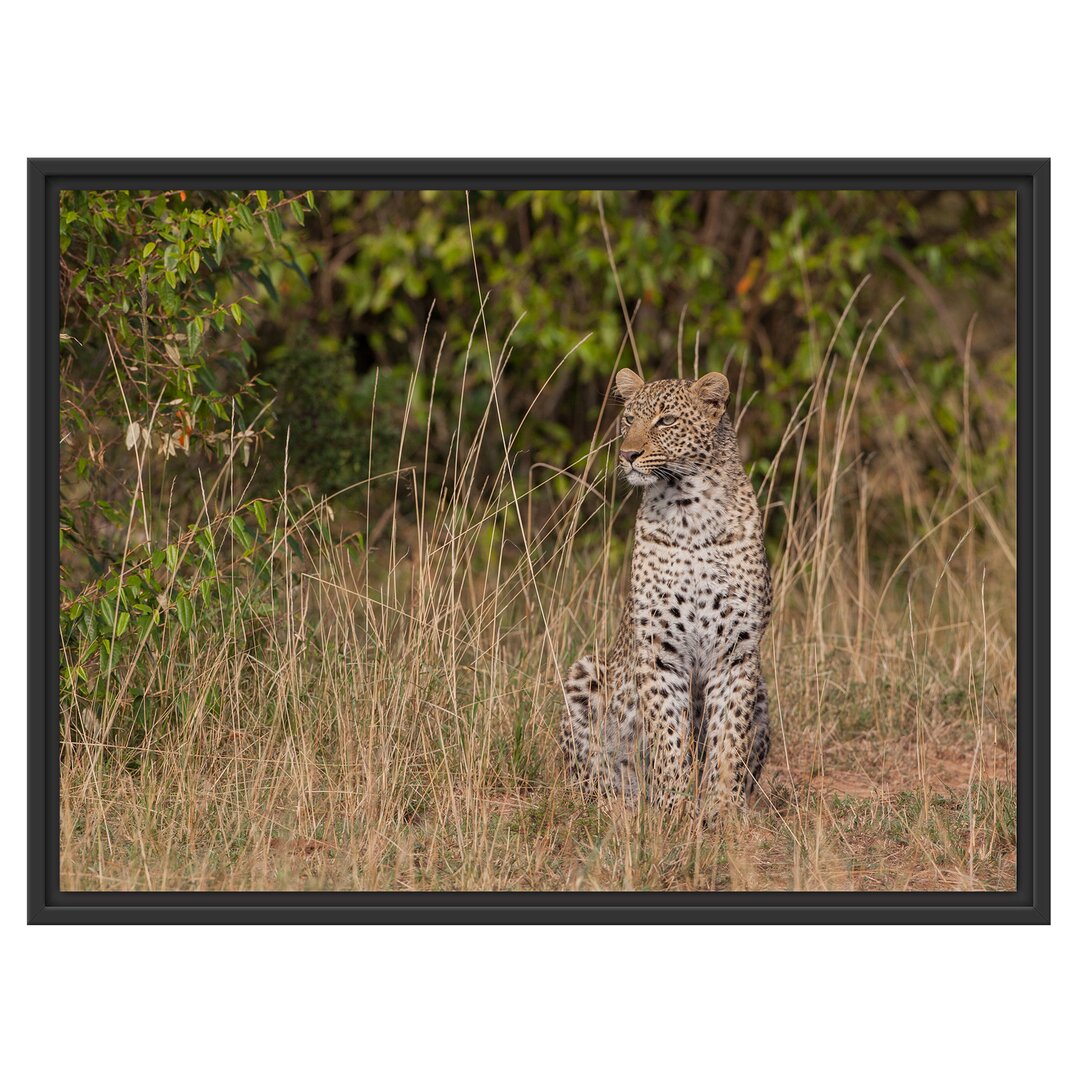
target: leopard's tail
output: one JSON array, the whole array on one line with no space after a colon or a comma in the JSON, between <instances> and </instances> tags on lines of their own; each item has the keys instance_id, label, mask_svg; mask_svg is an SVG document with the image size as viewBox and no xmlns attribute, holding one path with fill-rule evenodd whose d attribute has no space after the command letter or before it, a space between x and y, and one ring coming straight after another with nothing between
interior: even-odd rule
<instances>
[{"instance_id":1,"label":"leopard's tail","mask_svg":"<svg viewBox=\"0 0 1080 1080\"><path fill-rule=\"evenodd\" d=\"M563 684L565 703L563 716L561 745L572 777L591 794L602 793L622 797L630 806L637 801L639 788L630 739L616 729L609 714L608 673L606 663L595 656L587 655L576 661L571 667Z\"/></svg>"},{"instance_id":2,"label":"leopard's tail","mask_svg":"<svg viewBox=\"0 0 1080 1080\"><path fill-rule=\"evenodd\" d=\"M594 788L602 771L604 751L602 732L604 712L603 688L606 672L603 662L590 654L575 661L571 666L563 685L565 704L562 722L561 746L572 777Z\"/></svg>"}]
</instances>

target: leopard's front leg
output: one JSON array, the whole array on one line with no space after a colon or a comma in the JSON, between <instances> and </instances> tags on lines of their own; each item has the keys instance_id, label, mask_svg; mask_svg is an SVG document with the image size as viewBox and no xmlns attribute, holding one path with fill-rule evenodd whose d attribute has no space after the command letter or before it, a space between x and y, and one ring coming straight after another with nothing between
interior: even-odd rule
<instances>
[{"instance_id":1,"label":"leopard's front leg","mask_svg":"<svg viewBox=\"0 0 1080 1080\"><path fill-rule=\"evenodd\" d=\"M701 804L706 817L712 819L743 803L747 787L747 770L750 766L754 740L753 724L760 683L760 657L756 642L751 646L739 642L724 655L707 681L704 690L703 729L706 741L701 788Z\"/></svg>"},{"instance_id":2,"label":"leopard's front leg","mask_svg":"<svg viewBox=\"0 0 1080 1080\"><path fill-rule=\"evenodd\" d=\"M691 781L691 754L689 677L672 665L655 659L643 665L638 684L638 701L642 725L645 759L645 772L650 800L663 808L671 809L685 800L690 793Z\"/></svg>"}]
</instances>

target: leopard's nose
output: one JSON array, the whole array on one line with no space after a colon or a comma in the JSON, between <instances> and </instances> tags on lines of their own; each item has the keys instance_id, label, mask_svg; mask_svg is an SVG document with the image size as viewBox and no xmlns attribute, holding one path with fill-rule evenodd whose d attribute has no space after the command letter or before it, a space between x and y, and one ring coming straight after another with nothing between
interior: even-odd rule
<instances>
[{"instance_id":1,"label":"leopard's nose","mask_svg":"<svg viewBox=\"0 0 1080 1080\"><path fill-rule=\"evenodd\" d=\"M642 451L640 450L620 450L620 458L625 464L630 465L641 455Z\"/></svg>"}]
</instances>

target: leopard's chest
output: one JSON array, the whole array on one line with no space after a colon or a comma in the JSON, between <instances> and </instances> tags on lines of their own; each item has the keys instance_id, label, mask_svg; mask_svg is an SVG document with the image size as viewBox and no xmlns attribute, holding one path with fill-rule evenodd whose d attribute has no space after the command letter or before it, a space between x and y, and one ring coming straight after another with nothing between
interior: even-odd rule
<instances>
[{"instance_id":1,"label":"leopard's chest","mask_svg":"<svg viewBox=\"0 0 1080 1080\"><path fill-rule=\"evenodd\" d=\"M684 547L668 542L639 537L631 584L632 615L638 639L653 644L661 642L666 651L674 650L683 659L710 658L722 645L731 612L728 597L732 578L722 551L712 546Z\"/></svg>"}]
</instances>

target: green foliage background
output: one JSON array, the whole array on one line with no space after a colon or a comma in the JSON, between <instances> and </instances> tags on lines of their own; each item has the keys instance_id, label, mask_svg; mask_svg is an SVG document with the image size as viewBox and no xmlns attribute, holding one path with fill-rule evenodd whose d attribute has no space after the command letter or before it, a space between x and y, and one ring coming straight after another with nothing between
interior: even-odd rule
<instances>
[{"instance_id":1,"label":"green foliage background","mask_svg":"<svg viewBox=\"0 0 1080 1080\"><path fill-rule=\"evenodd\" d=\"M65 192L61 195L61 434L63 632L67 678L90 683L111 672L117 643L163 641L169 625L184 633L235 601L222 563L242 561L269 586L291 508L280 501L288 449L288 484L316 506L320 498L397 467L401 433L405 465L427 460L436 478L454 451L454 431L473 432L489 406L493 362L509 341L498 404L512 429L527 414L511 453L523 479L534 462L572 468L593 438L615 363L632 364L619 285L630 311L646 378L727 368L742 415L740 431L752 470L773 457L790 417L820 369L841 314L867 275L837 338L836 353L849 357L860 332L904 298L867 373L859 421L864 452L871 460L885 431L904 440L929 492L948 481L940 432L961 441L974 486L1008 516L1013 498L1015 357L1015 204L1011 192L611 192L563 191ZM342 494L335 526L362 546L395 495L386 487ZM883 550L909 544L912 524L898 493L896 513L872 524ZM499 472L503 449L494 445L478 466L480 480ZM220 515L221 489L207 491L228 461L229 513ZM407 516L413 495L399 488L400 512ZM555 498L570 481L560 476L549 487ZM256 616L257 594L244 594Z\"/></svg>"}]
</instances>

